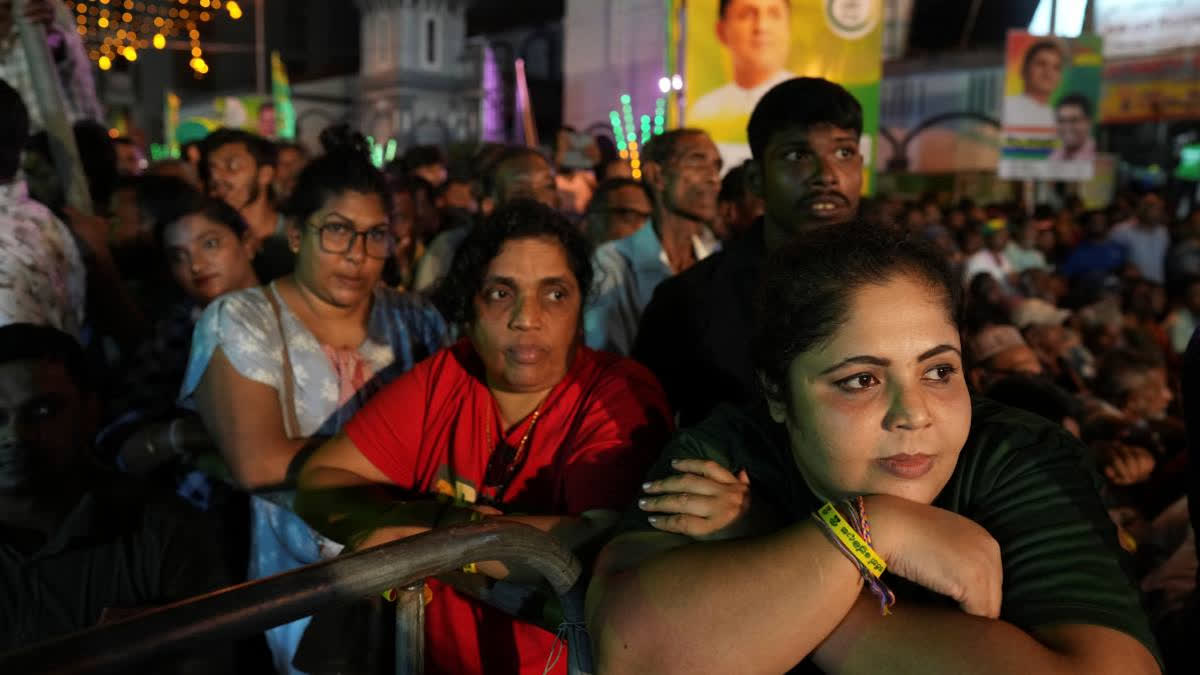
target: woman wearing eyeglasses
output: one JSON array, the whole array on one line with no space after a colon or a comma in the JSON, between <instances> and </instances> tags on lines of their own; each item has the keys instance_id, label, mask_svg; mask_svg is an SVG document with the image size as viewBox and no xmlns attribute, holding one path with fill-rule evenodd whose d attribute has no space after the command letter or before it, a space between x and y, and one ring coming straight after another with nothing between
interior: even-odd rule
<instances>
[{"instance_id":1,"label":"woman wearing eyeglasses","mask_svg":"<svg viewBox=\"0 0 1200 675\"><path fill-rule=\"evenodd\" d=\"M312 448L339 430L374 392L446 343L446 325L436 310L412 295L401 294L378 283L386 259L391 255L390 192L384 177L357 148L335 147L303 169L286 212L292 218L288 241L296 256L295 272L267 285L224 295L208 305L195 330L189 364L181 391L181 404L195 408L227 464L235 484L246 490L283 489L251 501L251 579L270 575L335 554L341 548L319 536L290 511L289 468L306 447ZM267 631L278 672L293 673L292 656L307 619Z\"/></svg>"},{"instance_id":2,"label":"woman wearing eyeglasses","mask_svg":"<svg viewBox=\"0 0 1200 675\"><path fill-rule=\"evenodd\" d=\"M373 399L339 435L316 451L300 471L296 510L316 528L336 540L360 548L410 536L434 528L487 517L518 521L550 532L574 550L604 534L637 491L642 470L667 441L672 419L662 388L647 370L628 359L587 349L581 341L581 310L592 281L591 248L584 236L555 211L535 202L521 199L503 207L467 236L438 292L438 303L449 320L463 324L465 339L416 366ZM429 581L432 600L426 609L427 673L542 673L556 640L552 634L464 598L446 586ZM496 579L533 581L519 571L481 561L478 571Z\"/></svg>"}]
</instances>

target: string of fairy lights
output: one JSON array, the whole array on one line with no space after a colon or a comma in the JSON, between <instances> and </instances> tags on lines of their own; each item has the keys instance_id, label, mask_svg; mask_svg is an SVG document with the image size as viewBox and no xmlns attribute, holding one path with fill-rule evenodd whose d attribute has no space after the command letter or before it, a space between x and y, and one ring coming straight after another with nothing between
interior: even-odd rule
<instances>
[{"instance_id":1,"label":"string of fairy lights","mask_svg":"<svg viewBox=\"0 0 1200 675\"><path fill-rule=\"evenodd\" d=\"M134 63L138 57L138 50L152 48L160 50L166 48L168 39L186 36L189 42L191 58L189 64L196 77L203 77L210 69L203 57L200 26L214 20L223 13L234 21L243 17L243 10L236 0L65 0L75 14L76 30L84 41L90 57L101 70L110 70L118 57Z\"/></svg>"}]
</instances>

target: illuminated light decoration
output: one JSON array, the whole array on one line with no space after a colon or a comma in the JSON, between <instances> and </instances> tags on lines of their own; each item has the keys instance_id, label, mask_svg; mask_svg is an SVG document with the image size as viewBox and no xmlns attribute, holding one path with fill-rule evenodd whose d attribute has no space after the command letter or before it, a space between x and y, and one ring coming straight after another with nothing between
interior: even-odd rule
<instances>
[{"instance_id":1,"label":"illuminated light decoration","mask_svg":"<svg viewBox=\"0 0 1200 675\"><path fill-rule=\"evenodd\" d=\"M106 71L112 68L112 64L110 59L107 55L102 55L98 60L98 66L102 71Z\"/></svg>"},{"instance_id":2,"label":"illuminated light decoration","mask_svg":"<svg viewBox=\"0 0 1200 675\"><path fill-rule=\"evenodd\" d=\"M669 92L671 88L671 79L665 76L659 79L659 88L661 92L665 94Z\"/></svg>"},{"instance_id":3,"label":"illuminated light decoration","mask_svg":"<svg viewBox=\"0 0 1200 675\"><path fill-rule=\"evenodd\" d=\"M626 148L625 139L621 129L621 121L620 114L615 110L610 111L609 119L612 125L614 137L618 151L625 152Z\"/></svg>"},{"instance_id":4,"label":"illuminated light decoration","mask_svg":"<svg viewBox=\"0 0 1200 675\"><path fill-rule=\"evenodd\" d=\"M131 46L126 46L122 52L122 54L126 59L127 61L134 62L137 60L138 56L135 48Z\"/></svg>"},{"instance_id":5,"label":"illuminated light decoration","mask_svg":"<svg viewBox=\"0 0 1200 675\"><path fill-rule=\"evenodd\" d=\"M185 48L190 50L201 46L197 25L217 18L208 9L216 9L224 5L225 10L240 17L244 13L239 4L212 0L99 0L58 0L76 15L77 31L83 39L85 48L95 61L101 56L109 56L110 66L117 56L124 56L124 47L131 47L136 50L154 48L162 50L172 48L171 40L183 32L192 43ZM103 39L115 47L107 54L98 49ZM206 63L200 68L194 69L198 75L208 68Z\"/></svg>"},{"instance_id":6,"label":"illuminated light decoration","mask_svg":"<svg viewBox=\"0 0 1200 675\"><path fill-rule=\"evenodd\" d=\"M200 47L194 47L191 49L191 53L193 57L199 57L202 55L202 51Z\"/></svg>"},{"instance_id":7,"label":"illuminated light decoration","mask_svg":"<svg viewBox=\"0 0 1200 675\"><path fill-rule=\"evenodd\" d=\"M620 101L622 105L623 113L622 117L624 136L630 147L631 153L635 154L637 136L636 135L630 94L626 93L620 96Z\"/></svg>"},{"instance_id":8,"label":"illuminated light decoration","mask_svg":"<svg viewBox=\"0 0 1200 675\"><path fill-rule=\"evenodd\" d=\"M671 83L672 89L676 91L681 91L683 88L683 81L681 75L678 73L672 76Z\"/></svg>"},{"instance_id":9,"label":"illuminated light decoration","mask_svg":"<svg viewBox=\"0 0 1200 675\"><path fill-rule=\"evenodd\" d=\"M224 4L231 19L237 20L241 18L243 14L239 4L234 0L230 0Z\"/></svg>"},{"instance_id":10,"label":"illuminated light decoration","mask_svg":"<svg viewBox=\"0 0 1200 675\"><path fill-rule=\"evenodd\" d=\"M640 118L641 136L640 141L643 145L650 140L651 134L651 119L649 115L643 114Z\"/></svg>"},{"instance_id":11,"label":"illuminated light decoration","mask_svg":"<svg viewBox=\"0 0 1200 675\"><path fill-rule=\"evenodd\" d=\"M634 179L641 179L640 161L640 157L638 149L638 144L632 141L629 145L629 155L631 170L631 174Z\"/></svg>"},{"instance_id":12,"label":"illuminated light decoration","mask_svg":"<svg viewBox=\"0 0 1200 675\"><path fill-rule=\"evenodd\" d=\"M664 129L666 106L666 99L661 97L656 100L655 111L653 119L653 135L659 135L664 134Z\"/></svg>"},{"instance_id":13,"label":"illuminated light decoration","mask_svg":"<svg viewBox=\"0 0 1200 675\"><path fill-rule=\"evenodd\" d=\"M397 143L394 138L388 140L384 154L384 160L389 162L393 160L397 153Z\"/></svg>"}]
</instances>

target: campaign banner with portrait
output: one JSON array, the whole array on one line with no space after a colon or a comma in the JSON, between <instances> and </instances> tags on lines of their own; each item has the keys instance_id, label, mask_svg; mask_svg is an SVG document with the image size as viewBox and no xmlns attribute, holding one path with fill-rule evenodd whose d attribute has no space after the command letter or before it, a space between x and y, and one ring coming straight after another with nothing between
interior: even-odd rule
<instances>
[{"instance_id":1,"label":"campaign banner with portrait","mask_svg":"<svg viewBox=\"0 0 1200 675\"><path fill-rule=\"evenodd\" d=\"M843 85L863 106L864 124L861 147L864 158L864 192L871 193L874 142L878 127L882 48L883 0L687 0L684 36L684 72L686 96L685 125L707 130L719 147L726 166L735 166L750 157L746 129L749 117L761 96L778 83L799 76L823 77Z\"/></svg>"},{"instance_id":2,"label":"campaign banner with portrait","mask_svg":"<svg viewBox=\"0 0 1200 675\"><path fill-rule=\"evenodd\" d=\"M1034 179L1064 181L1081 181L1090 179L1094 173L1095 144L1094 131L1100 92L1102 64L1101 38L1091 35L1070 39L1032 35L1025 31L1010 30L1007 37L1004 99L1002 114L1002 144L998 175L1008 179Z\"/></svg>"}]
</instances>

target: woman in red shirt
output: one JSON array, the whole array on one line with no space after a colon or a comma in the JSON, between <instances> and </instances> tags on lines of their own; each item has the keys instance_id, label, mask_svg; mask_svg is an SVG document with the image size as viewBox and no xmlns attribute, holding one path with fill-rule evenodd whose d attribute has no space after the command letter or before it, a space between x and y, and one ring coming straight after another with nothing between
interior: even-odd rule
<instances>
[{"instance_id":1,"label":"woman in red shirt","mask_svg":"<svg viewBox=\"0 0 1200 675\"><path fill-rule=\"evenodd\" d=\"M296 510L317 529L356 548L371 546L484 515L528 524L558 536L568 547L577 548L604 534L636 493L642 475L669 436L672 424L666 397L651 373L631 360L586 348L581 342L581 313L592 278L590 244L560 214L531 200L507 204L467 236L437 297L447 320L463 325L465 339L425 360L374 397L339 435L320 448L302 468ZM540 628L505 616L430 579L432 599L426 610L427 672L442 673L541 673L556 639ZM478 570L494 578L522 582L534 580L499 563L481 563ZM390 485L398 498L381 497Z\"/></svg>"}]
</instances>

